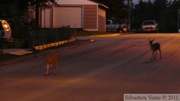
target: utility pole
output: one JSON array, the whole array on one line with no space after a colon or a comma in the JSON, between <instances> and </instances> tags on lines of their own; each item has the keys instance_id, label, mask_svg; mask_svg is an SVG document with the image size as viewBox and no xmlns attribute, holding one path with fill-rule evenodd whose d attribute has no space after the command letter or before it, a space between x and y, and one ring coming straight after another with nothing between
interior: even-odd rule
<instances>
[{"instance_id":1,"label":"utility pole","mask_svg":"<svg viewBox=\"0 0 180 101\"><path fill-rule=\"evenodd\" d=\"M1 48L0 53L3 54L3 42L4 32L3 30L0 34L0 44Z\"/></svg>"},{"instance_id":2,"label":"utility pole","mask_svg":"<svg viewBox=\"0 0 180 101\"><path fill-rule=\"evenodd\" d=\"M178 32L180 32L180 9L178 9L178 20L177 18L178 22L177 24Z\"/></svg>"},{"instance_id":3,"label":"utility pole","mask_svg":"<svg viewBox=\"0 0 180 101\"><path fill-rule=\"evenodd\" d=\"M130 31L131 25L131 12L132 0L128 0L128 31Z\"/></svg>"}]
</instances>

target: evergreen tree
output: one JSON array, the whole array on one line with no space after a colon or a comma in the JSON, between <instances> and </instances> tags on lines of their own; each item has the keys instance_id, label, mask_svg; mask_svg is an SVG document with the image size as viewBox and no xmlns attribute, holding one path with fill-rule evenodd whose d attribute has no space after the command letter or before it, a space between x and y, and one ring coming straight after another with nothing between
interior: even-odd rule
<instances>
[{"instance_id":1,"label":"evergreen tree","mask_svg":"<svg viewBox=\"0 0 180 101\"><path fill-rule=\"evenodd\" d=\"M109 9L107 9L107 19L111 19L114 18L118 21L120 22L122 19L127 18L128 14L128 10L126 6L124 5L124 1L126 0L94 0L101 3L109 7Z\"/></svg>"},{"instance_id":2,"label":"evergreen tree","mask_svg":"<svg viewBox=\"0 0 180 101\"><path fill-rule=\"evenodd\" d=\"M168 7L167 11L165 12L167 12L166 15L166 20L167 24L166 28L167 32L177 32L178 30L178 24L177 26L178 22L178 9L180 9L180 0L174 0L173 3L172 1Z\"/></svg>"},{"instance_id":3,"label":"evergreen tree","mask_svg":"<svg viewBox=\"0 0 180 101\"><path fill-rule=\"evenodd\" d=\"M180 9L180 0L173 0L172 2L167 0L154 0L154 2L151 2L151 0L147 1L149 2L145 2L141 0L140 0L138 4L136 5L135 6L133 10L133 17L132 21L133 25L133 28L140 28L140 26L143 20L152 19L159 23L158 24L159 32L177 32L177 23L178 9Z\"/></svg>"},{"instance_id":4,"label":"evergreen tree","mask_svg":"<svg viewBox=\"0 0 180 101\"><path fill-rule=\"evenodd\" d=\"M166 27L166 25L167 21L166 23L165 18L167 7L167 0L155 0L154 5L155 11L154 9L155 19L158 23L158 27L160 31L164 32L164 30L165 32L164 27Z\"/></svg>"},{"instance_id":5,"label":"evergreen tree","mask_svg":"<svg viewBox=\"0 0 180 101\"><path fill-rule=\"evenodd\" d=\"M14 38L19 37L17 38L22 37L22 38L26 37L26 34L28 34L29 26L29 20L26 20L30 18L29 17L28 13L29 15L28 9L29 11L28 7L31 6L37 7L36 8L36 12L38 8L38 7L43 6L49 1L50 2L55 3L55 0L1 0L0 7L0 19L4 19L8 21L11 25L12 30L13 32L13 36ZM37 16L36 18L38 18Z\"/></svg>"},{"instance_id":6,"label":"evergreen tree","mask_svg":"<svg viewBox=\"0 0 180 101\"><path fill-rule=\"evenodd\" d=\"M144 19L145 20L150 19L154 19L153 6L152 2L149 0L148 2L144 2L141 0L139 2L139 4L135 5L135 7L133 11L132 18L133 16L132 23L132 28L134 28L139 29Z\"/></svg>"}]
</instances>

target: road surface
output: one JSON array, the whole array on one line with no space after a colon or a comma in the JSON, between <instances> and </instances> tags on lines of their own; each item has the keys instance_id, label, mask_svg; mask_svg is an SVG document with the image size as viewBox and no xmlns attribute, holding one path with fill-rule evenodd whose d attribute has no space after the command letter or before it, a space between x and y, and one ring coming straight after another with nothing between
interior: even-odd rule
<instances>
[{"instance_id":1,"label":"road surface","mask_svg":"<svg viewBox=\"0 0 180 101\"><path fill-rule=\"evenodd\" d=\"M79 40L89 39L93 39L95 41L61 48L60 49L52 50L52 52L57 53L60 57L59 64L60 62L60 73L55 76L51 72L49 76L44 76L45 70L45 66L44 55L40 54L35 57L21 61L11 64L1 66L0 69L0 100L3 101L123 101L124 94L172 94L176 94L180 93L180 34L154 34L148 33L150 34L140 34L118 35L106 35L82 37L78 37ZM154 61L150 60L152 52L149 45L149 39L155 39L155 42L161 43L162 55L162 59L158 59Z\"/></svg>"}]
</instances>

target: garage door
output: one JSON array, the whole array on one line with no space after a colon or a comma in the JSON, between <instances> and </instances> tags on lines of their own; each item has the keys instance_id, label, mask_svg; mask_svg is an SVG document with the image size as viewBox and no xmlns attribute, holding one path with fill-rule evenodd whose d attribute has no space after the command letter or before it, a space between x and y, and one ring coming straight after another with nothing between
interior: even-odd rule
<instances>
[{"instance_id":1,"label":"garage door","mask_svg":"<svg viewBox=\"0 0 180 101\"><path fill-rule=\"evenodd\" d=\"M82 28L82 20L81 22L82 16L82 7L55 7L54 9L54 13L53 26L56 27L60 27L70 25L71 28L76 28L74 27L78 28Z\"/></svg>"}]
</instances>

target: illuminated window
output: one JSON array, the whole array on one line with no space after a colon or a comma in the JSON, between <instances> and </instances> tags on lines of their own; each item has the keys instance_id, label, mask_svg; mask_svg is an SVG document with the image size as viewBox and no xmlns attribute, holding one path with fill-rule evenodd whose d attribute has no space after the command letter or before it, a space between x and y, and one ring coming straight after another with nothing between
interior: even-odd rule
<instances>
[{"instance_id":1,"label":"illuminated window","mask_svg":"<svg viewBox=\"0 0 180 101\"><path fill-rule=\"evenodd\" d=\"M101 15L101 10L99 8L99 15Z\"/></svg>"}]
</instances>

